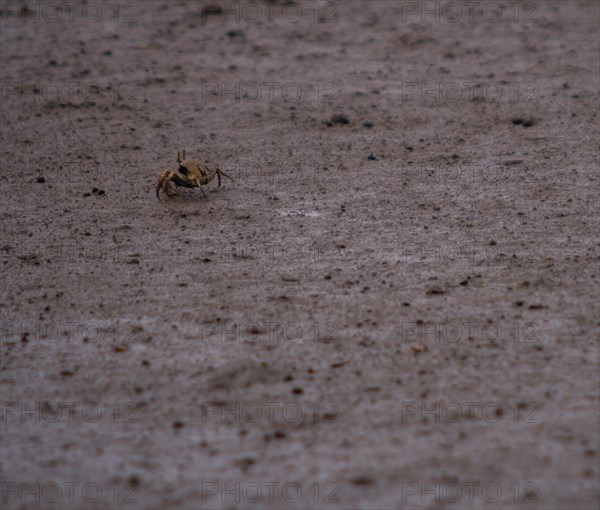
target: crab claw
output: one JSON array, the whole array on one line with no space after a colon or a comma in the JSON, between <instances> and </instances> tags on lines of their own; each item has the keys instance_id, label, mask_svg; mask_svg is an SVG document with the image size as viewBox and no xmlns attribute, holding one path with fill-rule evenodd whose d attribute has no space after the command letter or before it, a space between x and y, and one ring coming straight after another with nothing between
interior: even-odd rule
<instances>
[{"instance_id":1,"label":"crab claw","mask_svg":"<svg viewBox=\"0 0 600 510\"><path fill-rule=\"evenodd\" d=\"M163 170L158 176L156 190L156 194L158 199L160 200L160 191L162 187L163 192L169 196L168 187L169 182L168 178L172 172L169 170Z\"/></svg>"},{"instance_id":2,"label":"crab claw","mask_svg":"<svg viewBox=\"0 0 600 510\"><path fill-rule=\"evenodd\" d=\"M160 190L162 186L163 180L164 180L163 173L161 172L158 177L156 189L156 194L158 199L160 200Z\"/></svg>"}]
</instances>

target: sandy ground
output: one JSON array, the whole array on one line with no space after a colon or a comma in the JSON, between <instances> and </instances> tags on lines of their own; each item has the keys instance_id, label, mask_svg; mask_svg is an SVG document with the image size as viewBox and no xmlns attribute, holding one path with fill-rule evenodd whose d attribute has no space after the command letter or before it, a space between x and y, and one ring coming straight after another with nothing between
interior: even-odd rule
<instances>
[{"instance_id":1,"label":"sandy ground","mask_svg":"<svg viewBox=\"0 0 600 510\"><path fill-rule=\"evenodd\" d=\"M3 0L1 33L2 357L2 507L7 509L88 508L166 509L275 508L592 509L599 504L598 165L599 6L596 1L481 2L477 5L388 1L217 3L224 13L199 1L146 1L75 4L29 2L28 11ZM206 192L182 189L177 198L157 200L154 190L158 171L175 166L178 149L222 167L235 181Z\"/></svg>"}]
</instances>

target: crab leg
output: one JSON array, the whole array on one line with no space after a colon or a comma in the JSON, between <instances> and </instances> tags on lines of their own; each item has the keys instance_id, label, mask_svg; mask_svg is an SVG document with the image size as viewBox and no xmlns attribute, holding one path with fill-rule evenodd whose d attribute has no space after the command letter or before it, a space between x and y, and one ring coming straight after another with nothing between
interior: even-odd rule
<instances>
[{"instance_id":1,"label":"crab leg","mask_svg":"<svg viewBox=\"0 0 600 510\"><path fill-rule=\"evenodd\" d=\"M234 179L221 170L217 168L216 171L218 179L218 186L220 189L221 185L221 175L228 178L229 179L233 182L235 182Z\"/></svg>"},{"instance_id":2,"label":"crab leg","mask_svg":"<svg viewBox=\"0 0 600 510\"><path fill-rule=\"evenodd\" d=\"M204 196L205 197L208 199L208 197L204 191L202 187L202 183L200 179L201 178L198 178L194 181L198 188L200 189Z\"/></svg>"}]
</instances>

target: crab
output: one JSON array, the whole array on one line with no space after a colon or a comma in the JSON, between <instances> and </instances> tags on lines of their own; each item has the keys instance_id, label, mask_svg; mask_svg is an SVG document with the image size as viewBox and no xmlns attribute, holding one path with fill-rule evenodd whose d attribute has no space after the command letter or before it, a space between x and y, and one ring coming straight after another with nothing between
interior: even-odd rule
<instances>
[{"instance_id":1,"label":"crab","mask_svg":"<svg viewBox=\"0 0 600 510\"><path fill-rule=\"evenodd\" d=\"M170 198L177 194L177 190L169 191L169 184L171 182L177 186L192 188L196 187L200 189L205 197L208 198L202 187L208 184L217 176L218 180L218 188L221 188L221 175L233 181L233 179L220 169L218 165L214 166L212 169L202 162L198 160L186 160L185 151L177 152L177 161L179 165L177 170L168 169L161 172L158 176L156 191L157 196L160 200L160 190Z\"/></svg>"}]
</instances>

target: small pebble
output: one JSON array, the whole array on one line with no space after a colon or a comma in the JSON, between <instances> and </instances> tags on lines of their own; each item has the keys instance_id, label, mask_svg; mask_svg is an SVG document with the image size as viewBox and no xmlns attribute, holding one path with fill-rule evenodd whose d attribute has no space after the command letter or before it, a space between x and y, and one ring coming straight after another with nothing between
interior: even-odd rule
<instances>
[{"instance_id":1,"label":"small pebble","mask_svg":"<svg viewBox=\"0 0 600 510\"><path fill-rule=\"evenodd\" d=\"M344 125L349 124L349 120L347 116L340 114L336 115L333 115L330 122L333 124L340 124Z\"/></svg>"},{"instance_id":2,"label":"small pebble","mask_svg":"<svg viewBox=\"0 0 600 510\"><path fill-rule=\"evenodd\" d=\"M427 292L428 295L441 295L445 293L445 291L440 287L435 286L435 287L430 288Z\"/></svg>"}]
</instances>

